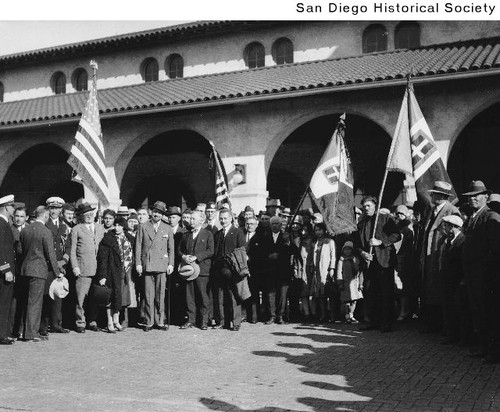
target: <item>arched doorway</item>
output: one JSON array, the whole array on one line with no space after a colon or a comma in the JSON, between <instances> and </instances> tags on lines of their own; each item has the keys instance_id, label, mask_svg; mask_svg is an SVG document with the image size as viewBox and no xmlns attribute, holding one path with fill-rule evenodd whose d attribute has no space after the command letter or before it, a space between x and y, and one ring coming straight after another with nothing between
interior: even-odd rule
<instances>
[{"instance_id":1,"label":"arched doorway","mask_svg":"<svg viewBox=\"0 0 500 412\"><path fill-rule=\"evenodd\" d=\"M126 168L121 185L121 196L123 204L132 207L151 204L158 200L162 200L168 205L186 206L193 207L199 202L214 200L215 182L214 171L209 166L211 147L208 141L196 132L184 130L176 130L163 133L151 139L136 152Z\"/></svg>"},{"instance_id":2,"label":"arched doorway","mask_svg":"<svg viewBox=\"0 0 500 412\"><path fill-rule=\"evenodd\" d=\"M489 189L500 194L500 163L498 160L498 154L500 151L500 118L497 113L500 113L500 102L485 110L475 117L463 130L458 137L451 150L447 166L449 175L458 194L463 193L467 188L469 184L472 180L482 180Z\"/></svg>"},{"instance_id":3,"label":"arched doorway","mask_svg":"<svg viewBox=\"0 0 500 412\"><path fill-rule=\"evenodd\" d=\"M268 176L268 190L270 198L279 198L287 207L296 208L332 136L339 119L340 114L319 117L312 120L299 127L285 140L276 153L271 163ZM382 128L372 121L363 117L355 115L347 115L345 141L352 160L358 204L363 194L379 195L388 154L392 138ZM389 173L382 205L389 206L401 200L400 193L402 187L403 175L398 173Z\"/></svg>"},{"instance_id":4,"label":"arched doorway","mask_svg":"<svg viewBox=\"0 0 500 412\"><path fill-rule=\"evenodd\" d=\"M24 202L30 212L37 206L45 203L47 198L51 196L60 196L67 202L75 202L84 196L83 186L78 183L71 181L72 169L67 162L69 154L56 144L44 143L35 146L27 150L14 161L7 172L0 187L0 194L14 194L16 201Z\"/></svg>"}]
</instances>

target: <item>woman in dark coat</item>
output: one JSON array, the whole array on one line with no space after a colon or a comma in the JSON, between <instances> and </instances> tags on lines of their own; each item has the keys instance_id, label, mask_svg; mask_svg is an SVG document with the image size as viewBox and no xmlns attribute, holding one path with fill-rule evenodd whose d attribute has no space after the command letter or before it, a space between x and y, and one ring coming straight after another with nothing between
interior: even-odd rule
<instances>
[{"instance_id":1,"label":"woman in dark coat","mask_svg":"<svg viewBox=\"0 0 500 412\"><path fill-rule=\"evenodd\" d=\"M113 333L124 330L119 321L120 310L124 307L130 306L130 275L133 265L133 250L132 248L133 240L129 234L124 230L127 226L126 220L119 216L115 221L115 225L114 229L107 232L100 243L97 258L98 267L96 276L96 280L102 285L106 285L111 291L110 304L107 306L108 332Z\"/></svg>"}]
</instances>

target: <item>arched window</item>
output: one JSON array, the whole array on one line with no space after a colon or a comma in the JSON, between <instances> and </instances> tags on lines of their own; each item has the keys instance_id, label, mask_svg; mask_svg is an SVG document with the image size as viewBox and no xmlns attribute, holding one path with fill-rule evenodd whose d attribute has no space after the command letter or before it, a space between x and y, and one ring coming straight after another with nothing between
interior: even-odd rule
<instances>
[{"instance_id":1,"label":"arched window","mask_svg":"<svg viewBox=\"0 0 500 412\"><path fill-rule=\"evenodd\" d=\"M374 24L367 27L364 32L362 41L363 41L362 49L363 53L379 52L387 50L387 33L386 28L382 25L378 24Z\"/></svg>"},{"instance_id":2,"label":"arched window","mask_svg":"<svg viewBox=\"0 0 500 412\"><path fill-rule=\"evenodd\" d=\"M274 42L272 49L273 58L277 65L285 64L289 63L293 63L293 43L287 38L280 38Z\"/></svg>"},{"instance_id":3,"label":"arched window","mask_svg":"<svg viewBox=\"0 0 500 412\"><path fill-rule=\"evenodd\" d=\"M156 81L158 80L159 72L159 66L157 61L153 58L147 58L142 64L142 76L145 82L149 82Z\"/></svg>"},{"instance_id":4,"label":"arched window","mask_svg":"<svg viewBox=\"0 0 500 412\"><path fill-rule=\"evenodd\" d=\"M84 91L88 90L88 75L86 70L82 68L78 68L73 72L72 79L73 88L77 91Z\"/></svg>"},{"instance_id":5,"label":"arched window","mask_svg":"<svg viewBox=\"0 0 500 412\"><path fill-rule=\"evenodd\" d=\"M265 66L265 51L264 47L261 43L255 42L251 42L245 49L244 56L247 67L251 69Z\"/></svg>"},{"instance_id":6,"label":"arched window","mask_svg":"<svg viewBox=\"0 0 500 412\"><path fill-rule=\"evenodd\" d=\"M183 73L184 65L183 58L178 54L171 54L166 60L166 71L168 75L169 79L181 78L183 77Z\"/></svg>"},{"instance_id":7,"label":"arched window","mask_svg":"<svg viewBox=\"0 0 500 412\"><path fill-rule=\"evenodd\" d=\"M51 81L51 87L53 91L56 95L59 94L65 94L66 92L66 76L61 72L57 72L53 74Z\"/></svg>"},{"instance_id":8,"label":"arched window","mask_svg":"<svg viewBox=\"0 0 500 412\"><path fill-rule=\"evenodd\" d=\"M418 23L414 22L401 22L396 26L395 33L395 49L404 48L414 48L420 46L420 27Z\"/></svg>"},{"instance_id":9,"label":"arched window","mask_svg":"<svg viewBox=\"0 0 500 412\"><path fill-rule=\"evenodd\" d=\"M2 82L0 82L0 103L4 101L4 86Z\"/></svg>"}]
</instances>

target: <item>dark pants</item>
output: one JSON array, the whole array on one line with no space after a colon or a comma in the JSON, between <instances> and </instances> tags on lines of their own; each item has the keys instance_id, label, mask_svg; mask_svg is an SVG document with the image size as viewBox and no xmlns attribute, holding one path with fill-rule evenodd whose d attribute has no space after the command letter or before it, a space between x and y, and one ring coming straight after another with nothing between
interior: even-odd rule
<instances>
[{"instance_id":1,"label":"dark pants","mask_svg":"<svg viewBox=\"0 0 500 412\"><path fill-rule=\"evenodd\" d=\"M13 286L13 282L6 282L3 278L0 282L0 339L6 339L10 334L11 330L9 321L10 317L11 305L14 287Z\"/></svg>"},{"instance_id":2,"label":"dark pants","mask_svg":"<svg viewBox=\"0 0 500 412\"><path fill-rule=\"evenodd\" d=\"M48 293L51 283L55 278L54 273L50 272L46 280L45 285L44 295L42 309L42 316L40 326L40 332L48 332L49 327L62 327L62 301L63 300L54 295L54 300L51 299Z\"/></svg>"},{"instance_id":3,"label":"dark pants","mask_svg":"<svg viewBox=\"0 0 500 412\"><path fill-rule=\"evenodd\" d=\"M478 339L479 344L484 351L486 352L489 338L487 305L488 293L485 280L485 275L481 267L474 265L470 265L464 264L464 270L467 293L471 311L473 327Z\"/></svg>"},{"instance_id":4,"label":"dark pants","mask_svg":"<svg viewBox=\"0 0 500 412\"><path fill-rule=\"evenodd\" d=\"M23 278L17 277L15 282L13 286L13 292L9 317L9 325L10 335L13 337L22 337L24 334L24 327L23 308L25 308L27 304L26 301L27 297L25 291L25 283L23 282Z\"/></svg>"},{"instance_id":5,"label":"dark pants","mask_svg":"<svg viewBox=\"0 0 500 412\"><path fill-rule=\"evenodd\" d=\"M32 339L37 336L40 328L43 300L46 280L38 278L30 277L26 278L28 299L27 300L27 306L25 310L25 316L24 339Z\"/></svg>"},{"instance_id":6,"label":"dark pants","mask_svg":"<svg viewBox=\"0 0 500 412\"><path fill-rule=\"evenodd\" d=\"M289 284L280 280L275 278L266 279L264 286L263 297L264 310L268 318L282 318L285 314Z\"/></svg>"},{"instance_id":7,"label":"dark pants","mask_svg":"<svg viewBox=\"0 0 500 412\"><path fill-rule=\"evenodd\" d=\"M180 277L176 271L171 275L170 284L170 291L167 290L167 297L166 305L168 305L168 296L170 299L170 318L171 324L178 325L182 325L185 321L186 309L186 282L182 279ZM167 279L167 289L169 284Z\"/></svg>"},{"instance_id":8,"label":"dark pants","mask_svg":"<svg viewBox=\"0 0 500 412\"><path fill-rule=\"evenodd\" d=\"M209 280L208 276L200 276L195 279L186 283L186 299L188 322L192 323L196 323L197 313L198 308L199 317L201 321L202 325L207 325L208 321L208 304L209 306L208 287Z\"/></svg>"},{"instance_id":9,"label":"dark pants","mask_svg":"<svg viewBox=\"0 0 500 412\"><path fill-rule=\"evenodd\" d=\"M249 287L251 293L251 297L245 302L247 319L248 321L257 322L259 318L261 310L260 293L263 289L261 283L261 277L257 275L252 274L248 279Z\"/></svg>"},{"instance_id":10,"label":"dark pants","mask_svg":"<svg viewBox=\"0 0 500 412\"><path fill-rule=\"evenodd\" d=\"M375 260L370 263L367 273L367 280L369 284L366 291L365 302L366 303L370 320L373 325L382 327L391 326L394 320L395 304L395 293L394 268L384 268Z\"/></svg>"},{"instance_id":11,"label":"dark pants","mask_svg":"<svg viewBox=\"0 0 500 412\"><path fill-rule=\"evenodd\" d=\"M216 323L224 325L228 328L230 321L235 326L239 327L241 324L241 304L239 300L234 283L231 279L225 279L220 276L214 276L211 280L212 285L211 290L213 295L214 305L214 316Z\"/></svg>"}]
</instances>

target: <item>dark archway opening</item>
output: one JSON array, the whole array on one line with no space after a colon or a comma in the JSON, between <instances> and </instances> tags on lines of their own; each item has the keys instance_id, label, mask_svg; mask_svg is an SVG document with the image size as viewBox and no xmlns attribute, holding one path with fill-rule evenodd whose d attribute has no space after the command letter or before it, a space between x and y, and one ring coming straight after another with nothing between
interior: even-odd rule
<instances>
[{"instance_id":1,"label":"dark archway opening","mask_svg":"<svg viewBox=\"0 0 500 412\"><path fill-rule=\"evenodd\" d=\"M55 144L48 143L35 146L27 150L14 161L7 172L0 188L0 193L7 194L14 194L16 201L24 202L30 212L37 206L45 203L47 198L51 196L60 196L67 202L75 202L84 196L83 186L78 183L71 181L72 169L70 165L66 163L69 156L67 152Z\"/></svg>"},{"instance_id":2,"label":"dark archway opening","mask_svg":"<svg viewBox=\"0 0 500 412\"><path fill-rule=\"evenodd\" d=\"M464 193L472 180L481 180L485 183L486 187L496 193L500 193L500 163L498 159L498 153L500 153L500 118L497 113L500 113L500 101L477 115L464 129L460 134L452 148L448 162L448 172L455 188L458 194Z\"/></svg>"},{"instance_id":3,"label":"dark archway opening","mask_svg":"<svg viewBox=\"0 0 500 412\"><path fill-rule=\"evenodd\" d=\"M121 183L121 195L123 204L132 207L138 207L142 205L150 205L160 199L168 205L195 207L196 203L214 200L215 182L214 170L209 168L209 164L211 149L209 142L202 136L192 131L178 130L164 133L155 137L142 146L136 153L128 165Z\"/></svg>"},{"instance_id":4,"label":"dark archway opening","mask_svg":"<svg viewBox=\"0 0 500 412\"><path fill-rule=\"evenodd\" d=\"M340 114L320 117L312 120L297 128L281 145L272 161L268 176L268 190L270 198L280 198L284 205L296 208L332 136L339 119ZM358 204L362 196L366 194L378 196L380 191L391 141L391 137L377 124L363 117L355 115L346 115L346 132L345 141L350 154L354 172L356 199ZM403 175L399 173L389 173L382 203L386 207L403 201L401 195Z\"/></svg>"}]
</instances>

